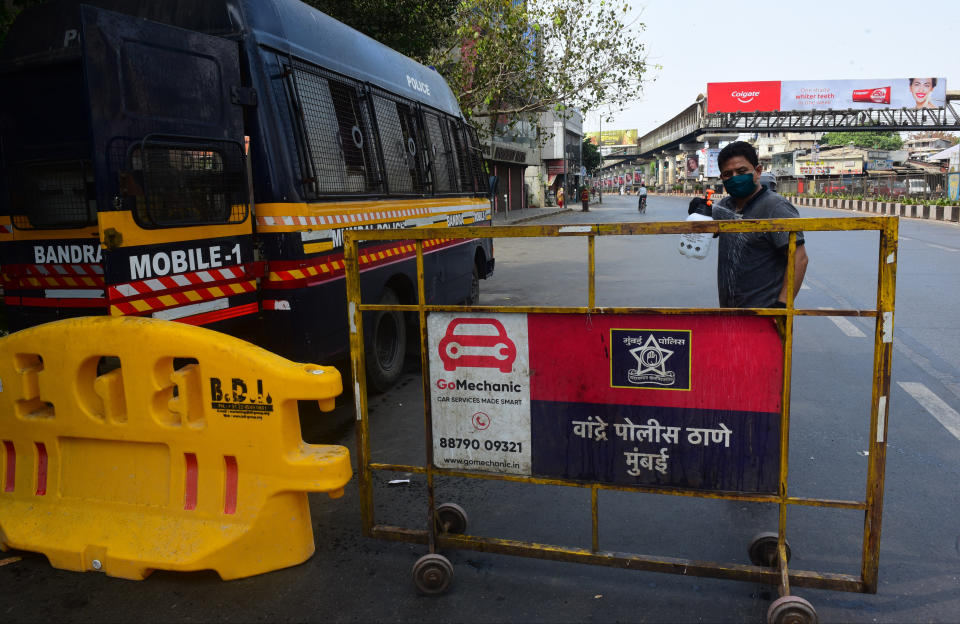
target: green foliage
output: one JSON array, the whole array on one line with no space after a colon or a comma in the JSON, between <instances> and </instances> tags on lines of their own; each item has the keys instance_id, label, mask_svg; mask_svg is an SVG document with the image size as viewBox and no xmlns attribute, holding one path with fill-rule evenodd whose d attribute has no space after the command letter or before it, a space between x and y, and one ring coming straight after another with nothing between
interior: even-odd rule
<instances>
[{"instance_id":1,"label":"green foliage","mask_svg":"<svg viewBox=\"0 0 960 624\"><path fill-rule=\"evenodd\" d=\"M427 61L439 41L448 38L455 28L453 18L460 2L455 0L304 0L310 5L382 43L421 62Z\"/></svg>"},{"instance_id":2,"label":"green foliage","mask_svg":"<svg viewBox=\"0 0 960 624\"><path fill-rule=\"evenodd\" d=\"M601 154L599 149L593 142L588 139L584 139L582 146L582 163L588 172L592 172L599 168L602 162Z\"/></svg>"},{"instance_id":3,"label":"green foliage","mask_svg":"<svg viewBox=\"0 0 960 624\"><path fill-rule=\"evenodd\" d=\"M46 2L46 0L0 0L0 48L2 48L7 33L11 25L16 17L23 9Z\"/></svg>"},{"instance_id":4,"label":"green foliage","mask_svg":"<svg viewBox=\"0 0 960 624\"><path fill-rule=\"evenodd\" d=\"M864 148L875 149L896 150L902 148L903 142L898 132L831 132L824 134L821 143L829 145L846 145L851 143L855 146Z\"/></svg>"},{"instance_id":5,"label":"green foliage","mask_svg":"<svg viewBox=\"0 0 960 624\"><path fill-rule=\"evenodd\" d=\"M585 3L580 0L545 0L538 2L517 2L513 0L460 0L453 20L457 26L452 33L440 32L428 63L436 67L450 84L464 113L492 129L498 119L503 123L514 123L523 119L535 122L539 113L550 110L563 114L571 108L584 112L601 108L615 110L638 98L647 65L642 37L643 23L624 23L623 18L629 8L625 0L607 0Z\"/></svg>"}]
</instances>

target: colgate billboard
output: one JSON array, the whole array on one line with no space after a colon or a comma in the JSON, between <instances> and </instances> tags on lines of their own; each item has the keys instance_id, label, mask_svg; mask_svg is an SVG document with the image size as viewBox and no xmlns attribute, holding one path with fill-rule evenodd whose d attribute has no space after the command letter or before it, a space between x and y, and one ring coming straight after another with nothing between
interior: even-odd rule
<instances>
[{"instance_id":1,"label":"colgate billboard","mask_svg":"<svg viewBox=\"0 0 960 624\"><path fill-rule=\"evenodd\" d=\"M781 83L777 81L755 82L709 83L707 87L708 113L729 112L774 111L779 109L781 100Z\"/></svg>"},{"instance_id":2,"label":"colgate billboard","mask_svg":"<svg viewBox=\"0 0 960 624\"><path fill-rule=\"evenodd\" d=\"M707 88L707 113L770 111L842 110L852 109L865 110L909 108L915 109L944 107L946 97L946 78L921 78L836 80L810 81L771 81L708 83Z\"/></svg>"}]
</instances>

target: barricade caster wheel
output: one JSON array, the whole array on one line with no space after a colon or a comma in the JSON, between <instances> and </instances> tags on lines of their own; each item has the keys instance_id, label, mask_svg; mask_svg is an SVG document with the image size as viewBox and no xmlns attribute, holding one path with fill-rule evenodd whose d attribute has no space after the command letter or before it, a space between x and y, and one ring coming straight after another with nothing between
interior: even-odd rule
<instances>
[{"instance_id":1,"label":"barricade caster wheel","mask_svg":"<svg viewBox=\"0 0 960 624\"><path fill-rule=\"evenodd\" d=\"M775 532L762 532L755 535L751 540L748 550L749 558L752 563L757 566L772 567L778 567L778 555L777 551L778 541L778 534ZM792 555L789 541L785 540L786 554L788 563Z\"/></svg>"},{"instance_id":2,"label":"barricade caster wheel","mask_svg":"<svg viewBox=\"0 0 960 624\"><path fill-rule=\"evenodd\" d=\"M468 516L465 510L460 506L454 503L444 503L436 507L436 516L437 528L440 533L455 534L465 534L468 523Z\"/></svg>"},{"instance_id":3,"label":"barricade caster wheel","mask_svg":"<svg viewBox=\"0 0 960 624\"><path fill-rule=\"evenodd\" d=\"M798 596L789 595L778 598L769 606L767 614L767 624L818 624L818 617L814 608L808 601Z\"/></svg>"},{"instance_id":4,"label":"barricade caster wheel","mask_svg":"<svg viewBox=\"0 0 960 624\"><path fill-rule=\"evenodd\" d=\"M419 592L426 595L439 595L444 593L448 590L453 578L454 572L453 567L447 558L439 554L427 554L418 559L412 569L413 580Z\"/></svg>"}]
</instances>

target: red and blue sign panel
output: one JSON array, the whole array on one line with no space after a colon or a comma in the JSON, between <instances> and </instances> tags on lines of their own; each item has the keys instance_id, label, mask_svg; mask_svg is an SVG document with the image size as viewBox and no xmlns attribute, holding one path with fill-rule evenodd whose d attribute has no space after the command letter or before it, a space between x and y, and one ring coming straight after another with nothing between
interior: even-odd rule
<instances>
[{"instance_id":1,"label":"red and blue sign panel","mask_svg":"<svg viewBox=\"0 0 960 624\"><path fill-rule=\"evenodd\" d=\"M432 313L429 317L431 396L435 464L440 467L628 485L645 485L699 490L776 493L779 479L783 361L783 345L772 318L749 316L715 316Z\"/></svg>"},{"instance_id":2,"label":"red and blue sign panel","mask_svg":"<svg viewBox=\"0 0 960 624\"><path fill-rule=\"evenodd\" d=\"M772 320L763 317L629 315L621 316L528 315L531 415L532 473L541 476L630 485L639 484L705 490L776 493L778 483L783 356L783 344Z\"/></svg>"}]
</instances>

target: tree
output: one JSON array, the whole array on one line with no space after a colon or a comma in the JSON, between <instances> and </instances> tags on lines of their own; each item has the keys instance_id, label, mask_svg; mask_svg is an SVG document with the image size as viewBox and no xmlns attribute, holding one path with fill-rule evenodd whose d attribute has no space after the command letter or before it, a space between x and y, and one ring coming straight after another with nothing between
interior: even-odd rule
<instances>
[{"instance_id":1,"label":"tree","mask_svg":"<svg viewBox=\"0 0 960 624\"><path fill-rule=\"evenodd\" d=\"M898 133L890 131L884 132L872 132L865 131L861 132L832 132L824 134L820 143L830 145L846 145L851 143L855 146L860 147L874 149L896 150L901 148L903 144L903 140Z\"/></svg>"},{"instance_id":2,"label":"tree","mask_svg":"<svg viewBox=\"0 0 960 624\"><path fill-rule=\"evenodd\" d=\"M2 47L10 27L18 14L24 9L34 5L41 4L47 0L0 0L0 49Z\"/></svg>"},{"instance_id":3,"label":"tree","mask_svg":"<svg viewBox=\"0 0 960 624\"><path fill-rule=\"evenodd\" d=\"M446 40L455 29L453 17L461 0L304 0L310 5L382 43L420 62L427 62L438 41Z\"/></svg>"},{"instance_id":4,"label":"tree","mask_svg":"<svg viewBox=\"0 0 960 624\"><path fill-rule=\"evenodd\" d=\"M603 107L613 111L638 98L648 66L641 36L644 26L636 20L624 24L629 7L624 0L607 0L585 3L580 0L533 0L526 2L511 0L461 0L454 17L457 27L435 49L429 60L449 82L465 115L493 127L493 120L506 118L515 122L524 118L535 122L538 114L551 109L566 114L570 108L585 112Z\"/></svg>"},{"instance_id":5,"label":"tree","mask_svg":"<svg viewBox=\"0 0 960 624\"><path fill-rule=\"evenodd\" d=\"M582 146L582 164L588 172L592 172L599 168L602 162L600 150L590 139L584 139Z\"/></svg>"}]
</instances>

